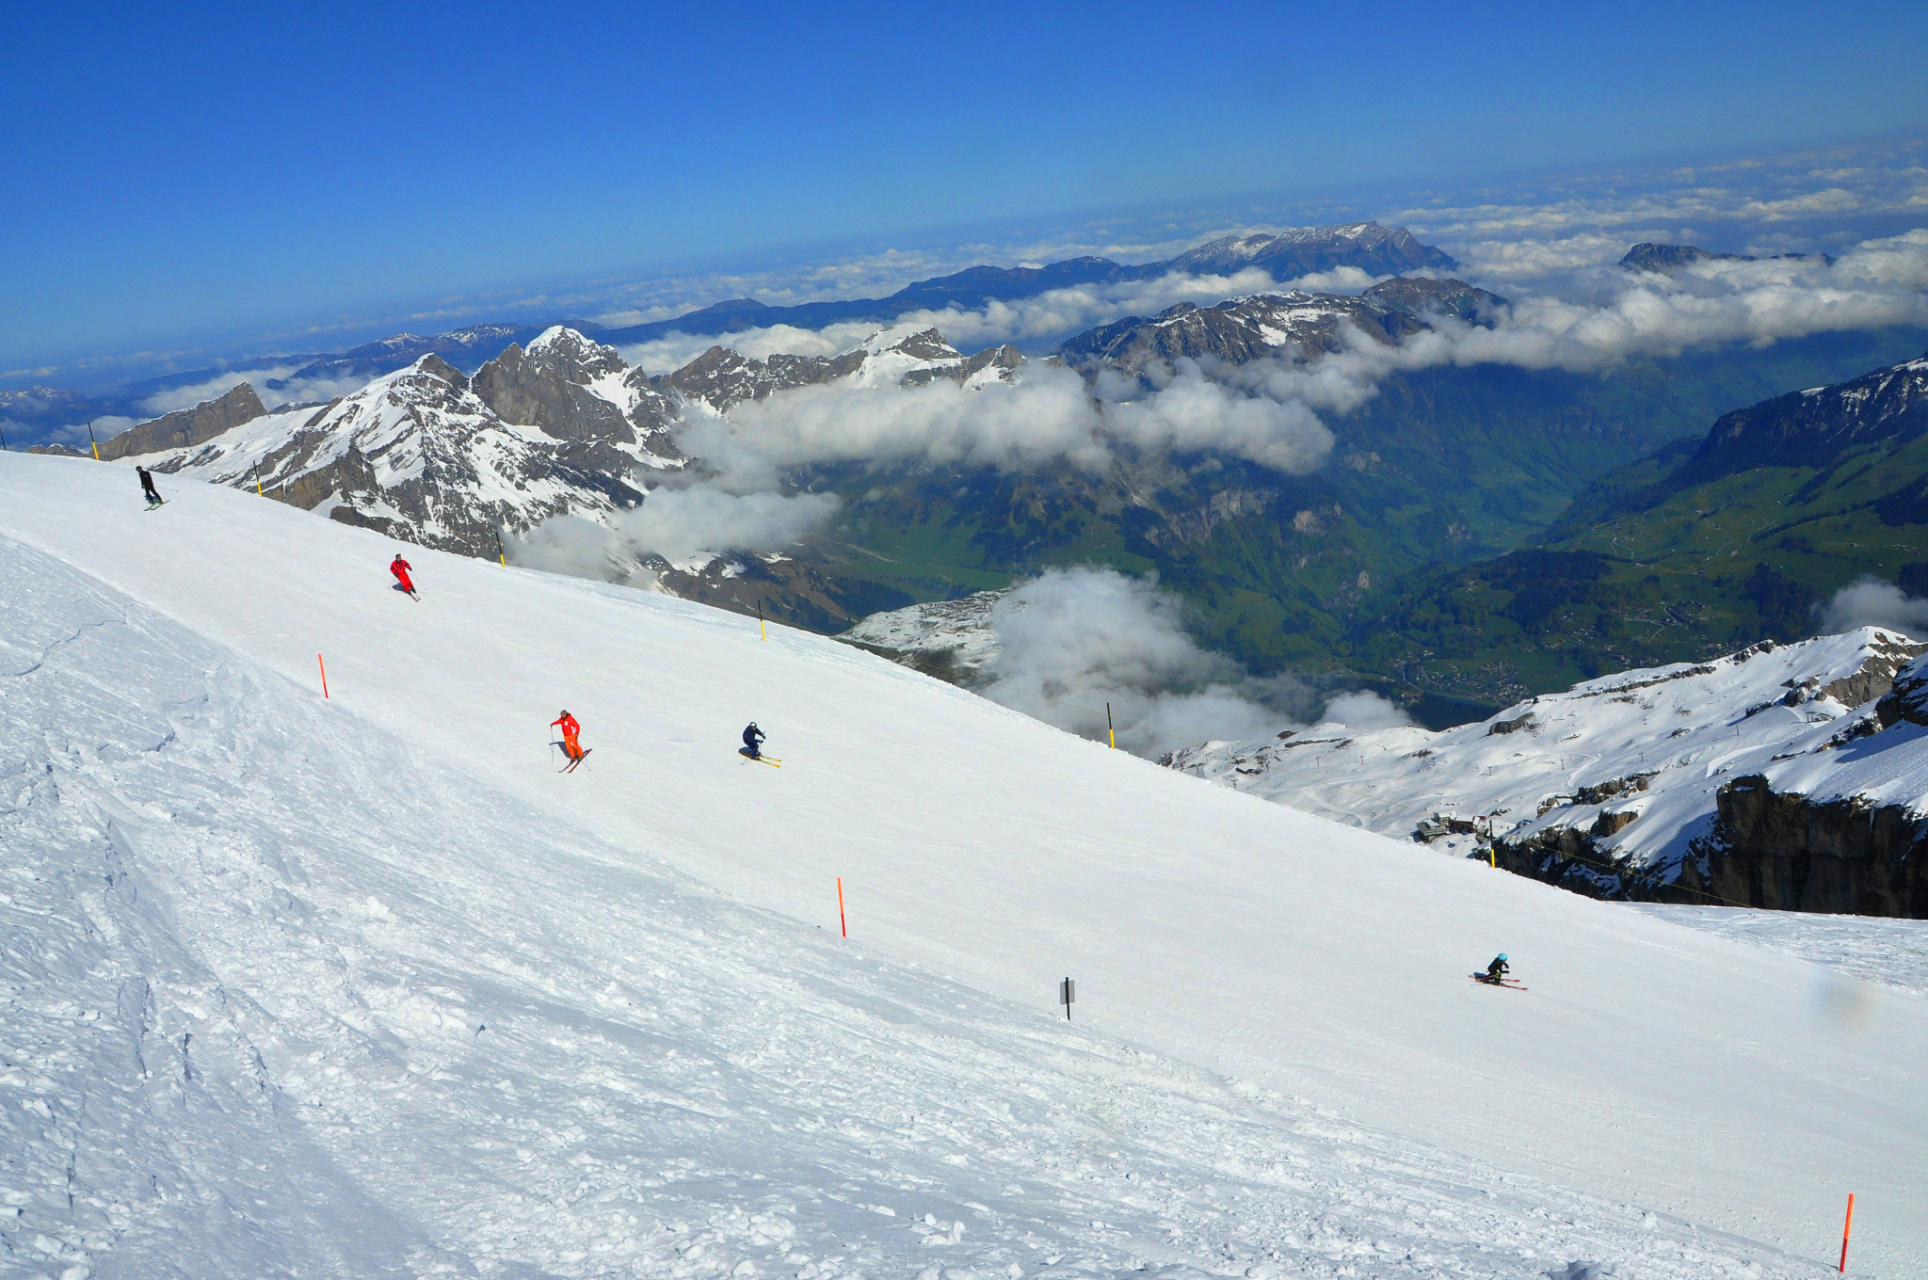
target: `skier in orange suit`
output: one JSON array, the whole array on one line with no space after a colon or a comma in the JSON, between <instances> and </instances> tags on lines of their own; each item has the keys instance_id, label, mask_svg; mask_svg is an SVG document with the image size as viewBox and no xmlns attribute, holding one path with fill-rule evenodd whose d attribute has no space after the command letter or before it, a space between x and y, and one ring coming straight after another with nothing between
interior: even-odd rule
<instances>
[{"instance_id":1,"label":"skier in orange suit","mask_svg":"<svg viewBox=\"0 0 1928 1280\"><path fill-rule=\"evenodd\" d=\"M551 727L559 727L563 735L565 752L572 761L580 761L584 754L579 743L580 726L578 721L564 708L557 720L552 721Z\"/></svg>"}]
</instances>

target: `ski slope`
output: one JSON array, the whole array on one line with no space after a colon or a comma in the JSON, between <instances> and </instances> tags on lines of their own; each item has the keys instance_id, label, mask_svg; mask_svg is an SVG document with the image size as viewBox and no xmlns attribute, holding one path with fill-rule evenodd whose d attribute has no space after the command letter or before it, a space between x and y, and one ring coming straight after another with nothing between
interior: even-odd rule
<instances>
[{"instance_id":1,"label":"ski slope","mask_svg":"<svg viewBox=\"0 0 1928 1280\"><path fill-rule=\"evenodd\" d=\"M314 1110L226 1116L234 1150L252 1150L251 1123L310 1145L267 1161L287 1183L258 1214L369 1215L369 1235L340 1241L336 1275L515 1263L563 1274L670 1274L687 1259L609 1190L742 1209L699 1228L749 1274L915 1274L893 1249L976 1249L962 1268L1100 1274L1133 1266L1280 1265L1289 1274L1539 1275L1585 1257L1549 1242L1589 1232L1634 1275L1809 1274L1838 1247L1840 1206L1856 1191L1858 1274L1928 1274L1928 1001L1871 984L1844 1005L1835 971L1355 831L1109 752L848 647L673 599L411 549L421 603L386 589L387 540L238 492L176 481L162 510L143 512L128 471L77 460L0 455L0 535L43 586L46 654L138 619L150 655L107 656L39 719L100 698L98 746L27 734L9 692L8 732L47 756L43 770L105 816L26 816L73 830L35 845L110 865L98 888L72 876L79 933L194 940L191 956L156 944L154 964L200 994L153 1018L227 1024L235 1086ZM582 718L589 765L560 777L543 728L564 705ZM1417 1188L1533 1201L1482 1231ZM158 777L130 797L106 782L160 766L174 741L205 755L195 778ZM1381 1215L1347 1219L1352 1253L1321 1251L1305 1217L1350 1204ZM755 1176L785 1183L777 1212L812 1261L789 1264L776 1219L756 1227ZM1496 993L1463 976L1504 948L1532 991ZM123 1044L146 999L121 985L94 1008ZM164 886L116 916L117 858ZM735 734L754 717L782 769L741 762ZM1049 1024L1057 978L1080 985L1073 1029ZM894 1210L896 1225L866 1236L851 1225L858 1201ZM36 979L52 990L95 971L79 953ZM1106 1198L1128 1230L1064 1225ZM1229 1217L1273 1242L1244 1259ZM852 944L836 941L838 876L847 894ZM253 1031L281 1055L243 1071ZM1168 1201L1135 1191L1129 1173L1161 1179ZM927 1104L952 1136L920 1134ZM138 695L146 722L105 704ZM1097 1031L1166 1056L1140 1059ZM93 598L93 621L58 610Z\"/></svg>"}]
</instances>

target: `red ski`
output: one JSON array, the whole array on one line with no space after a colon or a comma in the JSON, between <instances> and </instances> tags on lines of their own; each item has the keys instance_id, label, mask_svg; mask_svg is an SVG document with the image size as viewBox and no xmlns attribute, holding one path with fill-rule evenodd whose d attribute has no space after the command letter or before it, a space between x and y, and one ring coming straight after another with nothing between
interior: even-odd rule
<instances>
[{"instance_id":1,"label":"red ski","mask_svg":"<svg viewBox=\"0 0 1928 1280\"><path fill-rule=\"evenodd\" d=\"M1513 979L1493 979L1482 973L1469 974L1471 979L1481 984L1515 990L1529 990L1524 985Z\"/></svg>"}]
</instances>

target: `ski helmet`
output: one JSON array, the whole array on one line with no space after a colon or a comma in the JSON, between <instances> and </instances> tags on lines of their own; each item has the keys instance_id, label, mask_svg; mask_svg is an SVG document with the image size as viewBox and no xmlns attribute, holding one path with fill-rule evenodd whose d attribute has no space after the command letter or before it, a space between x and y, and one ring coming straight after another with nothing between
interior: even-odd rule
<instances>
[{"instance_id":1,"label":"ski helmet","mask_svg":"<svg viewBox=\"0 0 1928 1280\"><path fill-rule=\"evenodd\" d=\"M1509 959L1506 953L1500 953L1497 958L1501 961L1505 961Z\"/></svg>"}]
</instances>

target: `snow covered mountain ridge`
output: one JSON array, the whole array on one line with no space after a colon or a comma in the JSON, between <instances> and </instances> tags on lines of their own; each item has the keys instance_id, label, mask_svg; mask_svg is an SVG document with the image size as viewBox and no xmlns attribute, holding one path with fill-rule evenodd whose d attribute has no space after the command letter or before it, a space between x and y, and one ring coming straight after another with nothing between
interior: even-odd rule
<instances>
[{"instance_id":1,"label":"snow covered mountain ridge","mask_svg":"<svg viewBox=\"0 0 1928 1280\"><path fill-rule=\"evenodd\" d=\"M230 394L255 408L257 415L188 436L167 419L131 430L115 456L157 471L252 490L345 523L360 524L423 545L496 559L509 539L561 514L599 520L641 504L648 490L694 467L675 441L676 427L691 413L715 416L780 390L841 379L920 386L945 378L969 386L1012 376L1024 361L1008 346L965 358L932 330L887 331L835 357L747 359L720 346L671 374L652 376L627 364L615 349L558 325L484 363L471 379L433 353L319 409L299 407L266 414L247 384Z\"/></svg>"},{"instance_id":2,"label":"snow covered mountain ridge","mask_svg":"<svg viewBox=\"0 0 1928 1280\"><path fill-rule=\"evenodd\" d=\"M1838 761L1844 743L1868 729L1897 672L1928 647L1889 630L1865 628L1782 646L1766 642L1713 661L1618 673L1516 704L1481 722L1439 732L1409 726L1354 734L1338 723L1247 743L1216 742L1170 755L1170 768L1389 835L1410 835L1451 852L1483 856L1488 847L1511 869L1596 896L1703 902L1738 894L1738 904L1857 912L1869 905L1846 885L1815 878L1809 895L1772 883L1750 885L1743 869L1719 876L1707 857L1726 787L1787 760ZM1906 896L1878 901L1876 914L1905 914Z\"/></svg>"}]
</instances>

